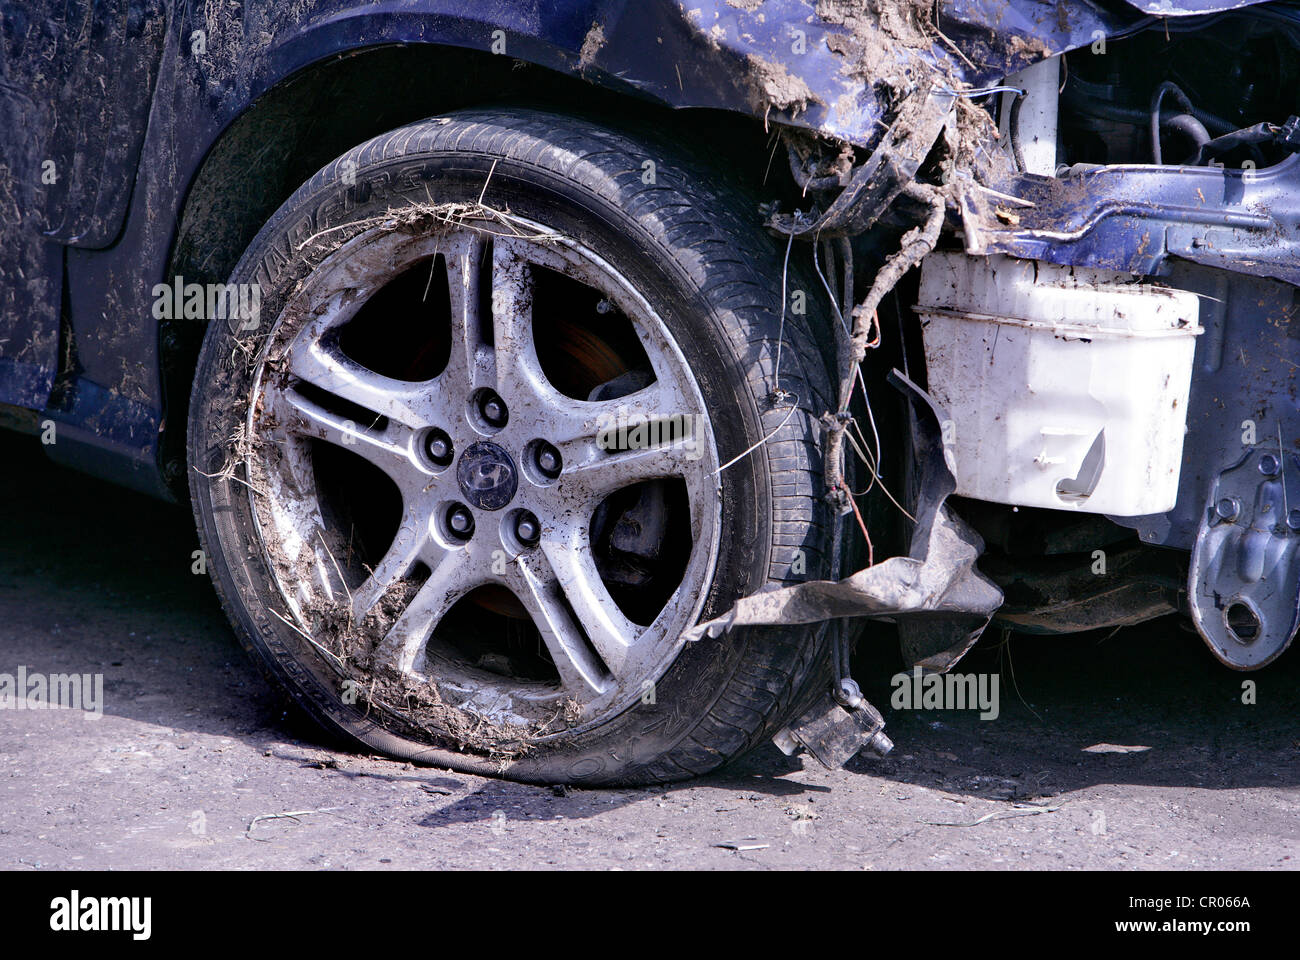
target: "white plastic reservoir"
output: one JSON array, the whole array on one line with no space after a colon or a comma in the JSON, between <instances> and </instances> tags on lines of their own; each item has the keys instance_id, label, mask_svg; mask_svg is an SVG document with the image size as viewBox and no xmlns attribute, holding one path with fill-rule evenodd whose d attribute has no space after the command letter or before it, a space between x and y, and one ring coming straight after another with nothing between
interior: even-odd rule
<instances>
[{"instance_id":1,"label":"white plastic reservoir","mask_svg":"<svg viewBox=\"0 0 1300 960\"><path fill-rule=\"evenodd\" d=\"M1201 333L1196 294L1137 282L1128 274L1007 258L935 252L922 263L918 313L922 324L930 393L948 412L943 434L960 495L1002 503L1128 516L1166 512L1175 506L1196 335Z\"/></svg>"}]
</instances>

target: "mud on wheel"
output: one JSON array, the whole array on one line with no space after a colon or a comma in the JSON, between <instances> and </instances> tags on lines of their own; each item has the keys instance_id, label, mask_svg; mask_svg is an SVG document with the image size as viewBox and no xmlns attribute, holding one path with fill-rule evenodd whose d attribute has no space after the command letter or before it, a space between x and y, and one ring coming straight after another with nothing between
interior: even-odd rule
<instances>
[{"instance_id":1,"label":"mud on wheel","mask_svg":"<svg viewBox=\"0 0 1300 960\"><path fill-rule=\"evenodd\" d=\"M647 782L706 772L767 738L823 673L823 632L801 628L740 631L686 645L681 632L764 586L830 575L828 520L821 500L817 413L826 409L827 375L803 316L781 316L782 251L758 229L755 203L716 172L651 138L539 112L473 110L414 124L360 145L319 172L285 203L246 251L230 282L261 285L258 324L215 322L207 333L196 377L190 419L191 488L201 536L220 597L244 644L315 718L377 750L402 758L538 781ZM642 182L645 159L655 161L654 183Z\"/></svg>"}]
</instances>

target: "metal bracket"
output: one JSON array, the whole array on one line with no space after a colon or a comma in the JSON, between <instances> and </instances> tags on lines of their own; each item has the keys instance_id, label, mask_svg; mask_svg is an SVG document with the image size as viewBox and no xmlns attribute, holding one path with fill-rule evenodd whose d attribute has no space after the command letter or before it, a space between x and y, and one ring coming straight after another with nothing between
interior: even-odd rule
<instances>
[{"instance_id":1,"label":"metal bracket","mask_svg":"<svg viewBox=\"0 0 1300 960\"><path fill-rule=\"evenodd\" d=\"M855 682L844 678L832 689L828 689L818 701L797 720L776 734L772 740L785 754L792 756L802 747L828 769L838 769L861 750L882 758L892 750L893 742L883 733L884 721L878 710L863 698ZM847 701L847 706L842 704L841 698Z\"/></svg>"},{"instance_id":2,"label":"metal bracket","mask_svg":"<svg viewBox=\"0 0 1300 960\"><path fill-rule=\"evenodd\" d=\"M1277 448L1255 448L1217 477L1198 530L1188 577L1193 620L1215 656L1226 665L1243 671L1263 668L1286 649L1300 626L1300 459Z\"/></svg>"}]
</instances>

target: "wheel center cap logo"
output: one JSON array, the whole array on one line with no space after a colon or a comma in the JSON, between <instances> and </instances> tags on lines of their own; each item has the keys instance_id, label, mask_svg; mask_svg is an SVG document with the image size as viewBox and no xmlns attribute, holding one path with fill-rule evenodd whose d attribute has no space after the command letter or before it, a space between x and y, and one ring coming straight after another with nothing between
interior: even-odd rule
<instances>
[{"instance_id":1,"label":"wheel center cap logo","mask_svg":"<svg viewBox=\"0 0 1300 960\"><path fill-rule=\"evenodd\" d=\"M499 445L481 440L472 444L463 451L457 466L457 479L463 495L474 505L481 509L496 510L506 506L512 499L518 487L518 474L514 463L506 451Z\"/></svg>"}]
</instances>

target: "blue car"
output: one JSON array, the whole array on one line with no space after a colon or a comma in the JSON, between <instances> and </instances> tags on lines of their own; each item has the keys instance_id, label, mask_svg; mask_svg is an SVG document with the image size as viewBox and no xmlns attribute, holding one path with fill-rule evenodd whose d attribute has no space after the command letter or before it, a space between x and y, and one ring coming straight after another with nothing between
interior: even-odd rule
<instances>
[{"instance_id":1,"label":"blue car","mask_svg":"<svg viewBox=\"0 0 1300 960\"><path fill-rule=\"evenodd\" d=\"M992 622L1051 635L1184 617L1228 669L1261 669L1285 651L1300 624L1300 7L1266 0L464 0L234 2L0 0L0 425L35 434L56 462L194 509L201 545L194 569L209 574L241 644L324 726L391 757L542 783L654 783L701 775L767 740L833 767L893 745L849 671L854 644L896 642L908 675L948 674Z\"/></svg>"}]
</instances>

